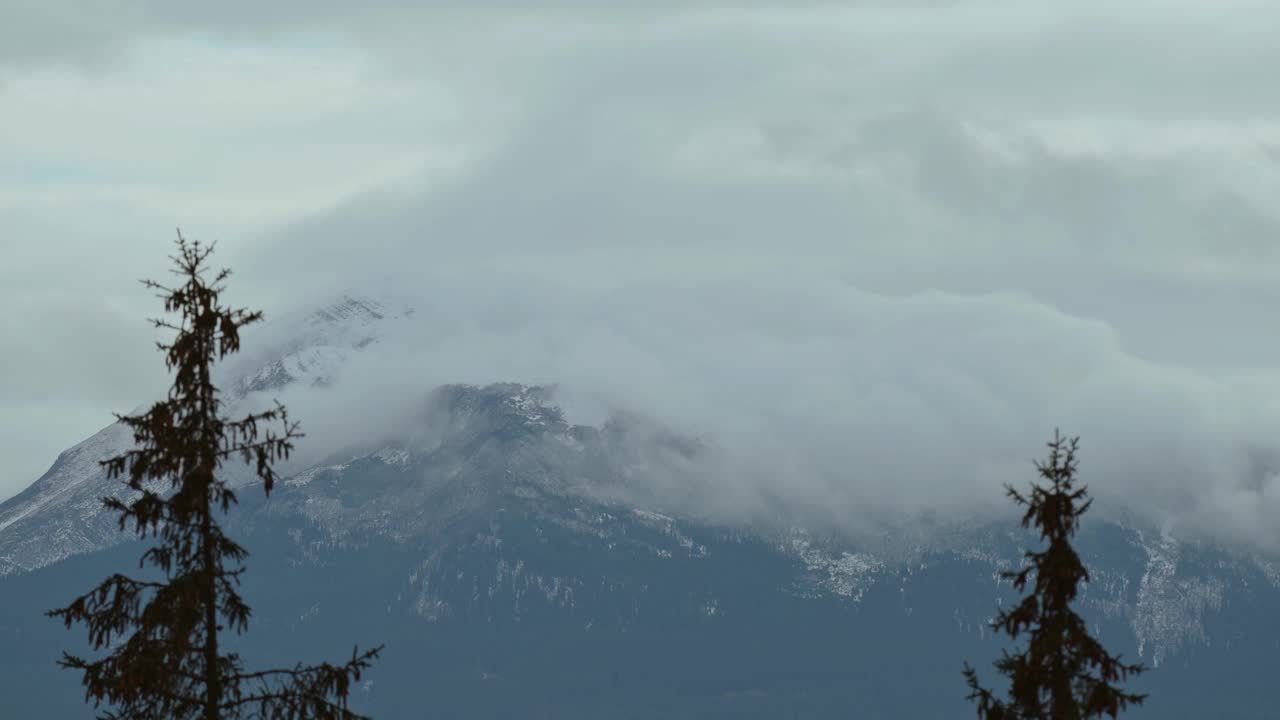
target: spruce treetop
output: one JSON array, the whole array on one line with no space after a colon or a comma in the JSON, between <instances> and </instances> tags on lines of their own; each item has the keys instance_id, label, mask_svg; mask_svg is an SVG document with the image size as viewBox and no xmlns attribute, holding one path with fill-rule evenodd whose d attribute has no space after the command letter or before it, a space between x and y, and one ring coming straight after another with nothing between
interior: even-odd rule
<instances>
[{"instance_id":1,"label":"spruce treetop","mask_svg":"<svg viewBox=\"0 0 1280 720\"><path fill-rule=\"evenodd\" d=\"M1140 664L1127 664L1111 654L1089 633L1085 622L1071 607L1082 583L1089 582L1089 573L1071 543L1081 518L1091 505L1086 486L1076 484L1078 437L1067 439L1055 431L1047 461L1035 463L1043 484L1033 484L1026 495L1007 485L1007 495L1025 509L1021 522L1023 528L1037 528L1044 550L1026 552L1023 569L1002 573L1018 592L1026 592L1029 582L1033 587L1014 608L999 611L991 627L1015 640L1027 635L1027 648L1015 654L1004 651L994 667L1010 681L1005 700L980 685L976 671L966 663L964 674L980 720L1077 720L1117 716L1130 705L1140 705L1147 696L1125 692L1117 684L1145 670Z\"/></svg>"},{"instance_id":2,"label":"spruce treetop","mask_svg":"<svg viewBox=\"0 0 1280 720\"><path fill-rule=\"evenodd\" d=\"M92 649L108 652L94 661L66 653L58 664L81 672L87 700L101 710L100 718L150 720L235 718L357 720L348 707L349 690L381 650L355 651L345 663L246 671L239 655L219 647L223 632L245 633L252 611L237 591L247 550L225 534L216 517L238 502L234 491L218 473L226 461L249 463L268 495L278 478L272 463L286 459L300 433L282 405L234 420L223 418L219 391L210 378L214 362L240 350L240 329L263 318L260 312L225 307L220 298L230 271L221 270L208 281L206 265L213 248L185 240L179 233L173 271L180 281L172 287L148 280L143 284L159 292L166 312L176 320L155 319L154 326L174 332L172 341L157 343L174 378L167 396L141 415L116 417L132 430L136 448L102 462L110 479L121 478L130 492L125 499L103 498L105 505L118 513L119 526L155 543L142 554L139 567L151 567L156 580L139 580L116 573L63 608L48 612L66 624L84 623Z\"/></svg>"}]
</instances>

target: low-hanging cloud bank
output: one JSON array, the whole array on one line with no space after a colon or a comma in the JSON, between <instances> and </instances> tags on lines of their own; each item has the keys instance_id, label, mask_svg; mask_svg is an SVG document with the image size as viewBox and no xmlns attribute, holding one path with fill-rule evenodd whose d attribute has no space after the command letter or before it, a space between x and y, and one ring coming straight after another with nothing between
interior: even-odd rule
<instances>
[{"instance_id":1,"label":"low-hanging cloud bank","mask_svg":"<svg viewBox=\"0 0 1280 720\"><path fill-rule=\"evenodd\" d=\"M769 146L758 126L745 146L694 139L673 157L662 140L637 131L632 144L610 142L627 120L606 105L587 115L550 111L486 163L440 187L362 197L338 210L284 231L246 264L295 296L323 296L334 284L411 305L412 316L388 322L383 340L352 357L332 389L289 396L312 432L313 449L333 448L398 432L428 389L447 382L557 383L573 419L598 423L607 407L641 413L712 447L715 467L702 469L698 498L658 479L657 495L684 509L743 519L790 513L822 526L856 530L923 518L1011 515L1000 485L1028 481L1054 427L1084 436L1083 471L1104 515L1132 515L1186 534L1278 550L1280 531L1269 520L1280 507L1279 374L1258 361L1278 348L1253 334L1275 292L1254 275L1273 256L1263 241L1273 222L1253 204L1217 202L1226 190L1195 153L1171 152L1157 159L1083 156L1052 148L1029 132L1003 132L918 110L865 119L839 138L811 138L786 152Z\"/></svg>"},{"instance_id":2,"label":"low-hanging cloud bank","mask_svg":"<svg viewBox=\"0 0 1280 720\"><path fill-rule=\"evenodd\" d=\"M651 490L671 508L739 520L788 516L833 529L864 530L925 518L1008 515L1000 484L1022 484L1035 476L1031 464L1055 426L1084 436L1083 473L1106 516L1134 515L1181 533L1275 549L1280 538L1270 519L1280 506L1274 427L1280 420L1276 378L1211 377L1134 358L1105 323L1070 317L1021 294L966 296L935 292L897 298L865 292L844 283L813 283L803 289L748 275L736 283L692 288L659 284L602 292L529 287L507 278L512 303L493 302L494 288L429 275L429 288L414 316L385 323L382 340L351 356L328 389L298 389L282 396L307 425L306 457L404 434L431 388L451 382L557 383L570 420L595 424L617 409L642 414L677 432L703 440L714 465L701 468L697 494L659 477Z\"/></svg>"},{"instance_id":3,"label":"low-hanging cloud bank","mask_svg":"<svg viewBox=\"0 0 1280 720\"><path fill-rule=\"evenodd\" d=\"M282 304L340 287L405 302L417 310L351 361L332 390L293 396L318 449L395 430L425 391L444 382L557 383L573 418L596 423L608 407L641 413L713 447L716 466L700 477L713 488L692 500L680 487L657 487L671 503L696 502L692 510L745 518L792 512L822 525L852 529L908 519L1011 515L1000 484L1026 482L1054 427L1084 436L1082 469L1104 515L1135 515L1179 532L1277 550L1280 530L1269 520L1280 507L1278 343L1261 329L1280 296L1271 279L1280 262L1276 218L1257 193L1277 180L1276 167L1225 134L1125 134L1095 111L1050 120L1014 101L1001 117L958 103L945 110L909 99L931 82L915 71L855 72L848 85L870 90L863 98L836 94L833 75L785 60L795 51L758 28L731 44L713 24L693 24L613 47L590 45L586 67L565 73L522 112L520 126L451 178L364 196L282 231L243 259L254 287L273 285ZM1098 121L1092 131L1072 126L1070 119Z\"/></svg>"},{"instance_id":4,"label":"low-hanging cloud bank","mask_svg":"<svg viewBox=\"0 0 1280 720\"><path fill-rule=\"evenodd\" d=\"M276 314L344 289L412 304L414 316L389 323L382 341L353 356L330 391L286 393L316 452L397 431L422 393L443 382L558 382L574 419L598 421L606 408L628 409L705 440L718 454L702 509L747 517L784 509L839 527L891 517L1011 512L998 485L1032 479L1031 464L1054 427L1084 435L1083 471L1105 513L1136 512L1173 528L1276 549L1277 366L1280 344L1268 330L1280 298L1275 191L1280 190L1279 140L1269 75L1277 50L1258 29L1280 24L1280 14L1255 3L1078 3L1051 9L991 2L809 4L785 14L753 2L710 2L612 13L558 1L555 14L468 11L475 3L415 3L366 14L329 2L304 17L174 7L158 15L131 1L122 17L150 17L119 37L136 55L104 43L6 45L0 68L19 98L49 98L37 72L21 83L20 68L105 58L100 104L136 110L60 117L101 117L131 168L149 155L155 177L218 178L191 191L214 217L227 210L272 224L233 236L218 257L236 269L231 296ZM95 353L46 335L59 377L5 391L6 408L37 402L53 382L109 388L134 375L146 328ZM219 128L218 140L156 120L178 102L144 105L159 78L172 96L184 85L165 62L176 54L217 82L218 94L189 114ZM164 247L163 228L146 243L111 255L123 288ZM66 287L68 316L102 293L97 267ZM5 327L24 338L58 322L26 312ZM10 288L68 273L12 264ZM63 205L75 194L53 185L56 216L116 227ZM36 118L22 126L22 142L34 148L49 122ZM76 124L49 148L97 136ZM255 60L237 75L219 61L230 54ZM369 174L332 192L322 179ZM36 373L51 363L6 353ZM660 488L672 503L687 501L678 488ZM110 307L113 326L135 310ZM183 220L189 236L214 238Z\"/></svg>"}]
</instances>

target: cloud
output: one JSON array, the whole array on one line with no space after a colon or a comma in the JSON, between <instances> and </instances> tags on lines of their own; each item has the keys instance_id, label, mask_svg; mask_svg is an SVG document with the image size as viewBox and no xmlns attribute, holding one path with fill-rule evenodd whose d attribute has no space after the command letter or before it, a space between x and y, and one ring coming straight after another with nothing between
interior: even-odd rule
<instances>
[{"instance_id":1,"label":"cloud","mask_svg":"<svg viewBox=\"0 0 1280 720\"><path fill-rule=\"evenodd\" d=\"M193 237L218 242L224 256L272 225L339 204L352 194L456 162L447 152L425 155L415 135L447 122L446 113L417 95L407 100L397 81L369 76L360 59L350 53L176 41L154 41L136 52L137 67L85 77L64 69L41 67L0 81L0 116L5 117L0 153L0 328L8 340L0 354L0 435L24 440L6 444L6 468L0 475L0 498L19 491L46 470L58 453L150 395L164 379L163 363L153 350L145 319L160 309L136 281L144 277L164 279L175 226ZM33 395L68 409L33 426L26 413Z\"/></svg>"},{"instance_id":2,"label":"cloud","mask_svg":"<svg viewBox=\"0 0 1280 720\"><path fill-rule=\"evenodd\" d=\"M1007 516L1001 483L1024 484L1035 476L1031 465L1054 427L1084 435L1083 470L1103 517L1137 517L1183 534L1275 550L1280 539L1269 520L1276 510L1277 446L1268 429L1280 421L1280 403L1269 402L1280 381L1275 375L1218 377L1144 361L1127 354L1117 333L1105 323L1070 316L1020 294L957 295L938 291L888 297L813 275L802 285L768 275L744 274L730 281L689 284L652 282L604 291L548 284L518 275L425 274L417 302L423 311L390 324L382 340L353 356L327 389L297 388L280 396L306 425L301 462L318 461L330 452L373 446L404 434L420 415L428 390L444 383L507 381L556 384L572 422L599 423L611 410L636 413L706 445L706 453L687 475L649 477L639 490L667 510L700 513L731 521L788 518L839 531L868 532L919 520Z\"/></svg>"},{"instance_id":3,"label":"cloud","mask_svg":"<svg viewBox=\"0 0 1280 720\"><path fill-rule=\"evenodd\" d=\"M452 181L423 191L371 195L287 230L243 259L250 272L292 288L340 287L407 298L419 311L345 368L335 389L287 396L309 422L315 452L357 439L373 442L406 423L427 389L445 382L558 383L570 407L612 407L640 413L707 442L715 465L702 468L700 493L664 484L658 493L680 508L740 519L789 512L833 528L863 530L910 519L1007 513L1000 484L1024 483L1054 426L1084 436L1084 471L1105 516L1138 516L1189 534L1276 549L1280 539L1266 520L1275 510L1277 406L1261 401L1280 380L1274 371L1242 372L1278 345L1242 328L1262 326L1276 293L1254 273L1276 262L1264 239L1274 226L1264 210L1225 190L1211 160L1194 152L1100 157L1055 149L1048 139L917 110L871 115L824 136L824 124L778 139L767 117L755 122L713 115L675 144L598 95L592 111L550 108L491 159ZM349 417L365 418L354 439Z\"/></svg>"},{"instance_id":4,"label":"cloud","mask_svg":"<svg viewBox=\"0 0 1280 720\"><path fill-rule=\"evenodd\" d=\"M171 225L224 244L218 258L236 269L231 296L276 316L342 289L409 299L419 311L349 365L331 392L288 394L317 448L341 443L354 415L371 439L406 419L415 392L443 382L559 382L579 418L593 405L625 407L709 440L720 464L702 508L752 516L783 506L837 525L902 514L1005 511L999 483L1024 481L1053 426L1084 435L1084 471L1106 513L1134 510L1193 531L1277 548L1265 514L1275 512L1275 337L1267 331L1280 291L1275 285L1279 127L1269 120L1271 47L1246 30L1280 23L1280 14L1247 3L1148 2L1040 7L999 2L814 4L787 13L768 3L651 4L607 12L564 1L550 14L442 3L357 12L351 4L274 4L266 17L229 6L123 3L79 16L30 8L26 29L81 27L45 48L0 43L0 116L18 119L0 149L0 235L8 336L32 339L19 353L4 353L3 415L12 425L46 387L66 387L60 448L79 440L86 406L125 409L156 385L158 361L132 323L153 311L132 278L160 275Z\"/></svg>"}]
</instances>

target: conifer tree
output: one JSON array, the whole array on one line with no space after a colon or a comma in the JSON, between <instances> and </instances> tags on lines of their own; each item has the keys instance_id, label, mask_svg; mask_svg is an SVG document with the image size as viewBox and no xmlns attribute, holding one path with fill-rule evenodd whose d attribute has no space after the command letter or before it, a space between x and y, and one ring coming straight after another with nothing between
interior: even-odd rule
<instances>
[{"instance_id":1,"label":"conifer tree","mask_svg":"<svg viewBox=\"0 0 1280 720\"><path fill-rule=\"evenodd\" d=\"M81 671L87 699L107 718L147 720L209 720L250 717L279 720L314 718L353 720L358 717L347 708L350 688L381 650L357 651L344 663L246 671L238 654L219 644L225 632L244 633L252 611L237 591L247 550L225 534L216 517L238 501L219 471L228 460L250 463L268 495L278 478L272 463L287 458L294 440L302 436L282 406L234 420L224 419L219 392L210 378L214 362L240 349L239 329L262 318L262 313L224 307L219 300L230 271L222 270L206 282L206 262L213 247L187 242L179 232L173 272L181 280L174 287L143 281L163 298L166 313L179 315L177 321L153 320L155 327L174 332L171 343L157 343L174 378L167 397L139 416L116 416L133 431L136 448L102 462L110 478L122 478L130 492L125 499L104 498L105 505L118 513L119 526L155 543L141 555L140 567L152 566L156 580L138 580L117 573L63 608L48 612L66 624L84 623L92 649L108 652L94 661L64 653L60 666Z\"/></svg>"},{"instance_id":2,"label":"conifer tree","mask_svg":"<svg viewBox=\"0 0 1280 720\"><path fill-rule=\"evenodd\" d=\"M980 685L975 670L966 663L964 674L980 720L1079 720L1107 716L1115 718L1130 705L1140 705L1147 696L1125 692L1117 684L1145 670L1140 664L1124 664L1089 634L1085 621L1070 608L1082 582L1088 582L1090 576L1071 543L1081 517L1091 505L1084 485L1076 487L1078 436L1067 440L1055 432L1047 462L1036 462L1037 471L1047 485L1033 483L1027 496L1006 485L1007 495L1026 509L1021 523L1024 528L1035 526L1048 546L1040 551L1026 551L1024 568L1002 574L1021 593L1034 575L1034 588L1012 609L1000 611L991 626L1015 640L1025 633L1028 637L1027 648L1015 654L1004 651L994 667L1010 681L1006 700Z\"/></svg>"}]
</instances>

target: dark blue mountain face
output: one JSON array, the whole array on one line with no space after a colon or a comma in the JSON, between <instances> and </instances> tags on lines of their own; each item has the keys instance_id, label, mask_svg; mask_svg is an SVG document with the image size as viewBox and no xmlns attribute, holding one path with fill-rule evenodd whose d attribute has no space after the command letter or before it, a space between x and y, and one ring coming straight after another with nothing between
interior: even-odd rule
<instances>
[{"instance_id":1,"label":"dark blue mountain face","mask_svg":"<svg viewBox=\"0 0 1280 720\"><path fill-rule=\"evenodd\" d=\"M569 426L540 389L501 386L443 388L431 402L432 429L369 453L313 467L294 476L267 500L248 490L228 522L252 550L244 593L256 612L241 648L252 665L341 658L359 644L386 643L386 653L357 693L359 707L381 718L937 718L969 715L960 668L969 659L991 685L1001 680L988 665L1004 644L984 626L999 604L1014 598L996 578L1035 538L1009 528L969 528L932 543L883 541L873 547L792 528L732 527L660 511L626 499L627 476L641 458L695 454L697 447L624 421L597 428ZM1272 671L1280 659L1280 591L1272 565L1216 549L1087 518L1080 547L1095 576L1080 604L1109 648L1158 666L1131 685L1152 695L1149 705L1131 718L1274 718L1279 694ZM0 717L88 717L75 676L53 667L61 648L79 650L80 630L67 631L40 616L111 572L135 569L140 547L132 542L0 579Z\"/></svg>"}]
</instances>

